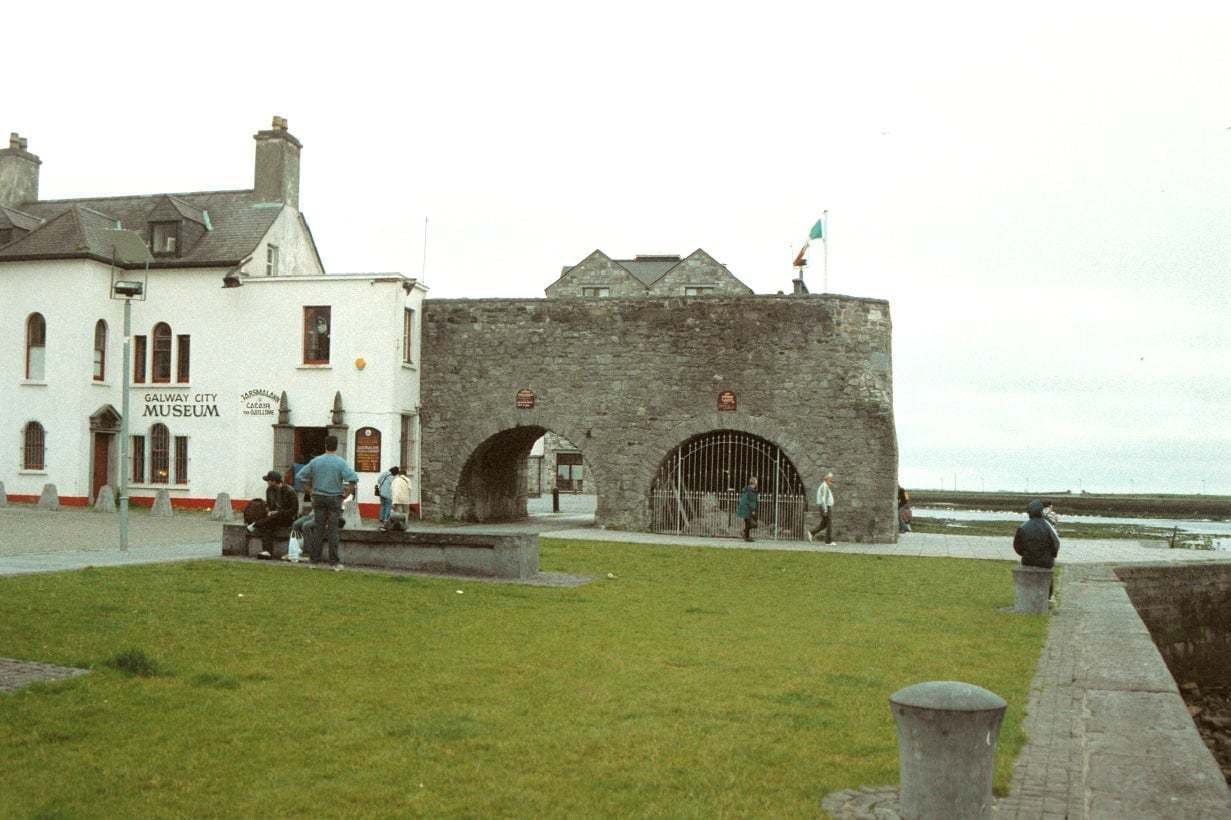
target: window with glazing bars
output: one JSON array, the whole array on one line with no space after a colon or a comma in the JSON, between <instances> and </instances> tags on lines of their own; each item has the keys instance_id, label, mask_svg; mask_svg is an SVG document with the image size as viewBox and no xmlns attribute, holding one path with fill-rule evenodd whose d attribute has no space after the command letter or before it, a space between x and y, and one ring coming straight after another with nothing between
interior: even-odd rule
<instances>
[{"instance_id":1,"label":"window with glazing bars","mask_svg":"<svg viewBox=\"0 0 1231 820\"><path fill-rule=\"evenodd\" d=\"M133 482L140 483L144 482L145 448L145 437L135 435L131 437L131 461L132 465L131 470L131 479Z\"/></svg>"},{"instance_id":2,"label":"window with glazing bars","mask_svg":"<svg viewBox=\"0 0 1231 820\"><path fill-rule=\"evenodd\" d=\"M184 436L175 436L175 484L184 484L188 483L188 437Z\"/></svg>"},{"instance_id":3,"label":"window with glazing bars","mask_svg":"<svg viewBox=\"0 0 1231 820\"><path fill-rule=\"evenodd\" d=\"M169 436L167 428L161 424L156 424L151 427L150 434L150 483L168 483L170 474L169 467Z\"/></svg>"},{"instance_id":4,"label":"window with glazing bars","mask_svg":"<svg viewBox=\"0 0 1231 820\"><path fill-rule=\"evenodd\" d=\"M26 424L23 439L23 470L45 470L45 432L43 427L39 422L31 421Z\"/></svg>"},{"instance_id":5,"label":"window with glazing bars","mask_svg":"<svg viewBox=\"0 0 1231 820\"><path fill-rule=\"evenodd\" d=\"M177 338L177 358L176 381L179 383L187 383L190 379L190 335L179 335Z\"/></svg>"}]
</instances>

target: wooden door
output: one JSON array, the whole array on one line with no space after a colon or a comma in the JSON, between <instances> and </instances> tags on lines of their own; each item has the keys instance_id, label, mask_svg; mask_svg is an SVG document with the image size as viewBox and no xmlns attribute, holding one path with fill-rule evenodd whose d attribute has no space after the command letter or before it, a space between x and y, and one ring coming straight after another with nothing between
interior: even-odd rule
<instances>
[{"instance_id":1,"label":"wooden door","mask_svg":"<svg viewBox=\"0 0 1231 820\"><path fill-rule=\"evenodd\" d=\"M113 435L95 432L94 436L93 449L93 465L91 487L91 502L96 501L101 488L108 483L108 470L110 443Z\"/></svg>"}]
</instances>

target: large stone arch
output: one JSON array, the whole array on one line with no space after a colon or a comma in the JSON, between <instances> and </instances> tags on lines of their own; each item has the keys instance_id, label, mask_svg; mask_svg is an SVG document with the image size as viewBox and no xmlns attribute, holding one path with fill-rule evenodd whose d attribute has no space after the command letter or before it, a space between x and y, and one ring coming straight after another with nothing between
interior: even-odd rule
<instances>
[{"instance_id":1,"label":"large stone arch","mask_svg":"<svg viewBox=\"0 0 1231 820\"><path fill-rule=\"evenodd\" d=\"M518 515L525 502L516 498L514 474L539 431L557 432L581 449L598 488L597 524L640 531L649 527L648 492L657 466L669 450L693 436L724 428L748 433L781 446L812 493L827 470L837 475L836 539L854 541L896 540L897 445L892 413L891 330L885 301L828 295L617 299L428 300L424 306L422 385L422 483L425 513L488 520ZM723 393L735 394L734 409L718 410ZM496 489L482 487L486 475Z\"/></svg>"}]
</instances>

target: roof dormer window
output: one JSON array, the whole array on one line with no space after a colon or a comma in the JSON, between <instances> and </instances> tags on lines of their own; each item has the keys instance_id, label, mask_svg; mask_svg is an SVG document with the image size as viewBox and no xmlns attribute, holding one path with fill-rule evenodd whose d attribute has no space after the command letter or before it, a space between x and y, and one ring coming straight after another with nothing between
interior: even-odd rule
<instances>
[{"instance_id":1,"label":"roof dormer window","mask_svg":"<svg viewBox=\"0 0 1231 820\"><path fill-rule=\"evenodd\" d=\"M178 256L180 226L180 222L160 222L151 224L151 252L156 256Z\"/></svg>"}]
</instances>

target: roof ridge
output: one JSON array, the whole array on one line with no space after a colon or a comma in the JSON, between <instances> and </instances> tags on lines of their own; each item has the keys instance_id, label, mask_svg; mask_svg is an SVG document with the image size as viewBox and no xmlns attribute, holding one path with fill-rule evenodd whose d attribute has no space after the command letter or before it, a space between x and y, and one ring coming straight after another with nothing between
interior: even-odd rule
<instances>
[{"instance_id":1,"label":"roof ridge","mask_svg":"<svg viewBox=\"0 0 1231 820\"><path fill-rule=\"evenodd\" d=\"M33 200L33 204L70 204L88 200L94 201L150 198L164 196L172 197L199 196L217 194L253 194L255 189L225 189L221 190L186 192L166 192L103 196L89 196L54 199L45 199Z\"/></svg>"}]
</instances>

